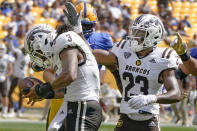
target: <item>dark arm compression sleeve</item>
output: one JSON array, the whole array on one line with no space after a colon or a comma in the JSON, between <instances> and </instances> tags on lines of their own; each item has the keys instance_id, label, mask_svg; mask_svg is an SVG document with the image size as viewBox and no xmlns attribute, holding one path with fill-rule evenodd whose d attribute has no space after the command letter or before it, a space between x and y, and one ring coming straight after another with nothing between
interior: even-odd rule
<instances>
[{"instance_id":1,"label":"dark arm compression sleeve","mask_svg":"<svg viewBox=\"0 0 197 131\"><path fill-rule=\"evenodd\" d=\"M175 72L175 74L176 78L182 80L186 77L187 77L187 73L186 75L179 67Z\"/></svg>"},{"instance_id":2,"label":"dark arm compression sleeve","mask_svg":"<svg viewBox=\"0 0 197 131\"><path fill-rule=\"evenodd\" d=\"M120 92L122 93L123 87L122 86L121 79L119 74L119 70L116 70L112 72L112 73L116 80L116 82Z\"/></svg>"}]
</instances>

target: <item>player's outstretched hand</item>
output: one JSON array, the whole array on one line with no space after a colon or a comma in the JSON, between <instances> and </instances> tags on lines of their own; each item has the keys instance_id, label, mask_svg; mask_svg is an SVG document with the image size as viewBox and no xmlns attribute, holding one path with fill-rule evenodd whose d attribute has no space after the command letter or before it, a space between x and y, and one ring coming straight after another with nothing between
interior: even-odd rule
<instances>
[{"instance_id":1,"label":"player's outstretched hand","mask_svg":"<svg viewBox=\"0 0 197 131\"><path fill-rule=\"evenodd\" d=\"M155 95L137 95L135 96L131 96L131 98L128 102L128 103L130 107L130 108L134 109L138 109L144 106L149 104L154 103L158 100L157 99Z\"/></svg>"},{"instance_id":2,"label":"player's outstretched hand","mask_svg":"<svg viewBox=\"0 0 197 131\"><path fill-rule=\"evenodd\" d=\"M77 13L76 9L72 3L71 2L67 2L66 1L65 6L67 10L67 12L64 8L63 11L64 13L67 21L73 28L76 33L81 33L82 31L81 18L81 14L83 13L79 12L81 13Z\"/></svg>"},{"instance_id":3,"label":"player's outstretched hand","mask_svg":"<svg viewBox=\"0 0 197 131\"><path fill-rule=\"evenodd\" d=\"M178 55L181 55L187 52L187 46L185 42L184 43L179 33L176 33L177 38L176 38L171 42L170 46L176 51Z\"/></svg>"}]
</instances>

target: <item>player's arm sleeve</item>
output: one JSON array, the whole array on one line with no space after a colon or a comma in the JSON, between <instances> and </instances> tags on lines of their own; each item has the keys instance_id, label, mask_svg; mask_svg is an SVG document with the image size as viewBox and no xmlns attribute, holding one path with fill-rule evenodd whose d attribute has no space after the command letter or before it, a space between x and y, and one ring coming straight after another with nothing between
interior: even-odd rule
<instances>
[{"instance_id":1,"label":"player's arm sleeve","mask_svg":"<svg viewBox=\"0 0 197 131\"><path fill-rule=\"evenodd\" d=\"M117 66L109 66L111 67L107 67L111 72L113 75L116 81L116 83L120 92L122 93L123 89L121 80L118 68Z\"/></svg>"},{"instance_id":2,"label":"player's arm sleeve","mask_svg":"<svg viewBox=\"0 0 197 131\"><path fill-rule=\"evenodd\" d=\"M175 75L177 79L182 80L187 77L187 74L184 73L181 69L182 68L177 68L179 69L175 70Z\"/></svg>"}]
</instances>

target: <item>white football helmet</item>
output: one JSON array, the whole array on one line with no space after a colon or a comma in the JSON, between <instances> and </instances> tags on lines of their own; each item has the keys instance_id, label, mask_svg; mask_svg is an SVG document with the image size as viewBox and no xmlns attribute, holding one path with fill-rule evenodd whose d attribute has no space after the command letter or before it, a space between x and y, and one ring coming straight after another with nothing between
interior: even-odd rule
<instances>
[{"instance_id":1,"label":"white football helmet","mask_svg":"<svg viewBox=\"0 0 197 131\"><path fill-rule=\"evenodd\" d=\"M4 44L0 44L0 56L4 56L2 55L6 54L7 50L7 48Z\"/></svg>"},{"instance_id":2,"label":"white football helmet","mask_svg":"<svg viewBox=\"0 0 197 131\"><path fill-rule=\"evenodd\" d=\"M51 59L53 51L53 47L52 49L53 44L53 40L55 36L55 30L51 27L48 25L44 24L40 24L35 26L30 30L29 30L25 37L24 45L26 52L30 55L31 61L33 64L31 65L36 65L36 66L41 68L43 70L51 66ZM39 71L41 71L40 69Z\"/></svg>"},{"instance_id":3,"label":"white football helmet","mask_svg":"<svg viewBox=\"0 0 197 131\"><path fill-rule=\"evenodd\" d=\"M130 46L132 50L132 51L137 52L141 51L147 48L156 46L159 42L163 40L164 36L165 29L164 28L162 21L156 16L149 14L143 14L135 19L130 28L130 34L128 37L130 41Z\"/></svg>"}]
</instances>

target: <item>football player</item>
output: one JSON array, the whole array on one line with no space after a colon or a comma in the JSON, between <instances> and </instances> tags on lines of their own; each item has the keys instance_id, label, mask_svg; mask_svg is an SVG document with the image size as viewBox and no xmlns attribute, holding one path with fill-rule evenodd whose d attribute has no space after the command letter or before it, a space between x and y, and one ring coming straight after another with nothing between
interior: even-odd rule
<instances>
[{"instance_id":1,"label":"football player","mask_svg":"<svg viewBox=\"0 0 197 131\"><path fill-rule=\"evenodd\" d=\"M27 69L30 64L29 65L30 59L29 55L25 54L25 48L23 47L20 48L22 49L15 49L14 47L10 48L12 49L13 54L15 58L14 69L13 77L9 92L9 101L10 113L7 115L10 117L14 117L15 115L14 110L14 106L12 96L12 94L14 90L17 85L19 79L21 79L25 78L28 70ZM17 115L18 117L22 117L22 110L21 112L22 104L22 94L20 90L19 95L19 106L17 111ZM29 68L30 77L33 73L33 72L31 68Z\"/></svg>"},{"instance_id":2,"label":"football player","mask_svg":"<svg viewBox=\"0 0 197 131\"><path fill-rule=\"evenodd\" d=\"M14 59L10 56L7 54L5 53L7 53L7 49L5 45L4 44L0 44L0 92L2 96L2 103L3 109L2 107L2 112L1 116L4 118L8 117L7 116L8 108L9 101L8 103L8 88L9 90L7 83L7 82L9 78L13 73L13 65Z\"/></svg>"},{"instance_id":3,"label":"football player","mask_svg":"<svg viewBox=\"0 0 197 131\"><path fill-rule=\"evenodd\" d=\"M124 131L133 130L144 131L146 128L146 131L159 131L159 124L158 120L159 112L159 104L168 104L172 103L177 102L181 99L181 91L179 88L178 83L175 76L174 70L178 67L179 61L178 54L177 56L176 52L169 48L161 48L157 47L158 43L163 40L164 34L164 28L163 24L160 19L156 16L148 14L144 14L135 19L130 28L131 33L128 38L128 39L120 41L117 45L113 46L112 51L106 51L97 49L92 51L98 63L107 66L118 65L119 69L119 72L123 86L122 98L120 107L120 111L121 115L118 123L115 129L117 131ZM74 24L72 23L76 23L76 19L71 19L75 17L68 17L69 23L75 28L79 28L81 23ZM163 94L157 94L163 82L164 86L165 85L167 92ZM77 21L81 19L78 17Z\"/></svg>"},{"instance_id":4,"label":"football player","mask_svg":"<svg viewBox=\"0 0 197 131\"><path fill-rule=\"evenodd\" d=\"M117 45L112 48L112 52L106 52L99 50L93 52L97 60L97 62L105 65L118 64L122 83L123 85L122 101L121 102L120 109L121 115L118 123L115 129L116 131L133 130L137 130L142 131L145 129L148 131L159 131L158 115L159 115L159 104L167 104L179 101L181 98L181 92L178 85L177 81L175 77L174 71L178 66L178 58L176 53L172 50L168 48L158 48L156 45L163 39L164 35L164 29L163 24L159 18L155 16L151 15L142 15L135 19L130 29L131 33L127 40L122 40ZM157 95L157 94L163 82L167 91L165 94Z\"/></svg>"},{"instance_id":5,"label":"football player","mask_svg":"<svg viewBox=\"0 0 197 131\"><path fill-rule=\"evenodd\" d=\"M82 23L83 34L85 38L90 45L91 48L94 49L98 49L109 50L111 47L112 49L112 40L109 34L107 33L99 33L95 32L95 28L94 28L96 24L97 20L97 16L96 11L89 3L83 2L81 3L79 3L76 7L77 12L80 13L81 10L82 12L82 18L81 25ZM63 102L63 100L59 99L55 99L51 100L50 110L48 119L48 123L50 124L60 107ZM105 68L104 67L102 71L101 69L102 65L98 65L98 67L100 71L100 83L102 84L104 81L105 72ZM52 72L50 69L49 73Z\"/></svg>"},{"instance_id":6,"label":"football player","mask_svg":"<svg viewBox=\"0 0 197 131\"><path fill-rule=\"evenodd\" d=\"M72 31L55 33L54 29L47 25L43 24L39 24L31 29L26 35L25 40L25 47L26 51L30 56L32 63L32 67L38 71L43 71L44 69L53 68L55 75L55 80L41 84L38 84L29 89L31 90L27 95L23 96L29 98L29 103L36 101L38 99L44 98L49 99L60 98L54 91L65 87L64 101L56 116L51 123L48 129L48 131L61 129L63 127L67 130L78 131L83 129L87 131L97 131L101 123L101 108L99 104L99 95L100 87L99 72L96 61L93 55L88 46L81 37ZM83 30L80 28L77 30L81 32Z\"/></svg>"},{"instance_id":7,"label":"football player","mask_svg":"<svg viewBox=\"0 0 197 131\"><path fill-rule=\"evenodd\" d=\"M180 67L176 70L175 74L176 72L176 77L179 81L180 82L190 74L191 74L197 77L197 48L191 48L188 52L188 48L187 46L183 41L180 35L177 32L177 37L171 44L172 48L177 52L177 55L178 53L180 57L183 62L183 63L178 66ZM195 114L194 119L194 124L196 124L197 116L197 114ZM185 92L184 93L184 94L187 98L189 91ZM197 107L195 107L195 112L197 112ZM195 101L195 105L197 105L196 103L197 101ZM188 53L189 51L190 53L190 54Z\"/></svg>"}]
</instances>

